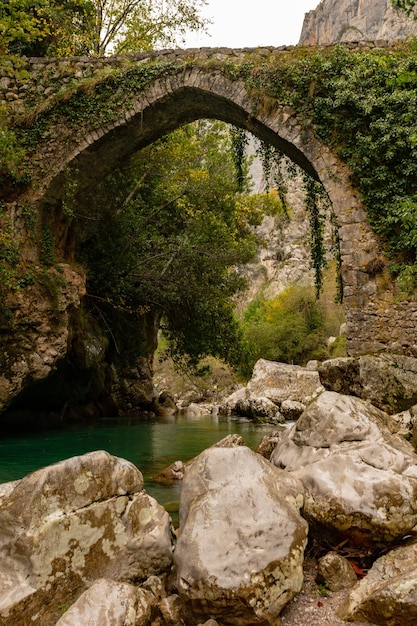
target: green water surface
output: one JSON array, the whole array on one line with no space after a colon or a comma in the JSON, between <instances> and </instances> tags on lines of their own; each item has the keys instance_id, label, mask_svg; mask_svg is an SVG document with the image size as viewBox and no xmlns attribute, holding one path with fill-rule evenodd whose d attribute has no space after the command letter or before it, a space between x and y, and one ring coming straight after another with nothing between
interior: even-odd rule
<instances>
[{"instance_id":1,"label":"green water surface","mask_svg":"<svg viewBox=\"0 0 417 626\"><path fill-rule=\"evenodd\" d=\"M105 419L91 426L76 426L19 436L9 436L0 438L0 483L19 479L33 471L64 459L96 450L105 450L114 455L122 457L134 463L140 470L144 477L146 491L174 513L179 495L179 485L167 486L152 482L152 477L176 460L187 461L192 458L230 433L240 433L248 447L255 448L264 435L277 428L270 424L256 424L250 421L233 419L220 419L206 416L198 419L188 419L182 417L151 421L127 421Z\"/></svg>"}]
</instances>

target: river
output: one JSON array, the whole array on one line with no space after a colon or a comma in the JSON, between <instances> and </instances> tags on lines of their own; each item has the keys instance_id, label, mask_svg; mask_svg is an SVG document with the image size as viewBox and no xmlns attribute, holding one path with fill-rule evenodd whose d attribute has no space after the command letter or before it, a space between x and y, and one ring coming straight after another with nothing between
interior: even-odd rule
<instances>
[{"instance_id":1,"label":"river","mask_svg":"<svg viewBox=\"0 0 417 626\"><path fill-rule=\"evenodd\" d=\"M148 421L108 419L103 419L93 425L80 425L28 434L2 437L0 441L0 483L19 479L37 469L64 459L96 450L103 449L114 455L130 460L140 469L144 477L146 491L160 502L175 518L179 496L179 485L165 486L151 481L152 477L176 460L187 461L195 456L230 433L238 433L243 437L245 444L254 450L263 436L277 428L270 424L257 424L244 420L206 416L198 419L181 417Z\"/></svg>"}]
</instances>

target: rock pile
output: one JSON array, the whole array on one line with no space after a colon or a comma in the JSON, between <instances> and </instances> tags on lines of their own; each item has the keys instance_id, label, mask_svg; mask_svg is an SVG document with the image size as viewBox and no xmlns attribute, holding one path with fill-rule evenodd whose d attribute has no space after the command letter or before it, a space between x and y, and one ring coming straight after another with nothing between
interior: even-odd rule
<instances>
[{"instance_id":1,"label":"rock pile","mask_svg":"<svg viewBox=\"0 0 417 626\"><path fill-rule=\"evenodd\" d=\"M364 399L328 390L317 391L317 377L313 381L310 401L306 401L307 389L301 395L307 406L294 425L271 434L270 441L262 443L262 455L249 450L239 436L230 436L183 466L178 537L165 510L144 491L142 475L131 463L102 451L76 457L38 471L19 481L0 485L0 626L81 626L230 626L278 626L282 609L300 591L303 581L303 561L307 539L335 547L319 561L318 581L333 590L351 589L337 612L346 621L362 620L386 626L411 626L417 620L417 456L412 445L396 431L399 421ZM374 556L368 574L358 581L353 567L336 551L341 543ZM278 398L277 378L272 378L262 387L258 371L249 388ZM271 371L265 362L259 367Z\"/></svg>"}]
</instances>

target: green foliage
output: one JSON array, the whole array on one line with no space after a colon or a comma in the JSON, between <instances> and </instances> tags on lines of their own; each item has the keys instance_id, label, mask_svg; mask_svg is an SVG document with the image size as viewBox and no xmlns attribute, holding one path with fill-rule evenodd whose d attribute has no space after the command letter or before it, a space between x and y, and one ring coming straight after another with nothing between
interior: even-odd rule
<instances>
[{"instance_id":1,"label":"green foliage","mask_svg":"<svg viewBox=\"0 0 417 626\"><path fill-rule=\"evenodd\" d=\"M0 118L0 184L10 182L17 184L23 179L22 164L25 154L24 149L19 145L14 131L6 127L2 124Z\"/></svg>"},{"instance_id":2,"label":"green foliage","mask_svg":"<svg viewBox=\"0 0 417 626\"><path fill-rule=\"evenodd\" d=\"M100 37L96 37L94 44L94 53L103 54L112 49L119 53L133 52L165 47L176 47L182 43L186 32L204 30L208 22L200 16L200 10L206 4L205 0L102 0L93 0L97 8L96 15L96 33L100 33Z\"/></svg>"},{"instance_id":3,"label":"green foliage","mask_svg":"<svg viewBox=\"0 0 417 626\"><path fill-rule=\"evenodd\" d=\"M40 256L41 262L45 265L53 265L56 261L55 244L53 235L51 229L50 225L46 223L43 228L43 230L40 242Z\"/></svg>"},{"instance_id":4,"label":"green foliage","mask_svg":"<svg viewBox=\"0 0 417 626\"><path fill-rule=\"evenodd\" d=\"M236 172L236 176L238 188L242 191L244 183L247 178L246 149L249 141L248 134L243 129L232 126L230 129L232 144L232 154Z\"/></svg>"},{"instance_id":5,"label":"green foliage","mask_svg":"<svg viewBox=\"0 0 417 626\"><path fill-rule=\"evenodd\" d=\"M0 306L0 325L7 323L11 316L11 313L6 303L8 293L18 290L32 283L34 279L31 271L23 267L19 263L19 249L20 241L17 236L10 217L7 213L5 205L0 202Z\"/></svg>"},{"instance_id":6,"label":"green foliage","mask_svg":"<svg viewBox=\"0 0 417 626\"><path fill-rule=\"evenodd\" d=\"M204 29L207 21L200 17L200 10L205 5L205 0L170 0L166 1L142 0L11 0L0 4L0 54L13 54L29 56L71 56L85 54L103 55L107 52L129 52L179 44L186 32Z\"/></svg>"},{"instance_id":7,"label":"green foliage","mask_svg":"<svg viewBox=\"0 0 417 626\"><path fill-rule=\"evenodd\" d=\"M417 192L417 118L415 114L417 106L417 42L399 43L396 48L364 50L350 50L340 46L321 51L299 48L288 54L272 55L262 63L254 57L250 70L236 66L235 71L245 80L257 107L274 106L274 102L287 103L303 118L311 121L316 134L347 163L352 173L352 183L360 192L367 207L370 221L374 229L387 243L387 252L404 271L416 261L417 222L412 220L413 206Z\"/></svg>"},{"instance_id":8,"label":"green foliage","mask_svg":"<svg viewBox=\"0 0 417 626\"><path fill-rule=\"evenodd\" d=\"M320 302L316 299L313 288L307 285L292 285L283 290L277 297L271 300L266 300L261 297L251 303L247 308L244 314L242 324L245 339L249 348L250 358L246 366L251 370L257 359L262 358L289 363L304 364L311 359L325 359L336 354L340 355L344 354L343 339L338 343L330 353L326 343L328 337L332 332L337 332L341 321L339 309L336 305L330 306L329 301L331 297L327 292Z\"/></svg>"},{"instance_id":9,"label":"green foliage","mask_svg":"<svg viewBox=\"0 0 417 626\"><path fill-rule=\"evenodd\" d=\"M29 56L69 56L87 52L89 39L91 38L91 26L94 13L94 4L89 0L11 0L0 3L0 54L15 54Z\"/></svg>"},{"instance_id":10,"label":"green foliage","mask_svg":"<svg viewBox=\"0 0 417 626\"><path fill-rule=\"evenodd\" d=\"M322 288L323 274L323 270L326 266L326 250L323 239L324 235L325 219L325 215L323 209L323 199L327 201L327 207L329 203L322 186L307 175L304 177L305 205L310 225L310 232L309 236L311 263L314 270L314 278L316 294L318 300Z\"/></svg>"},{"instance_id":11,"label":"green foliage","mask_svg":"<svg viewBox=\"0 0 417 626\"><path fill-rule=\"evenodd\" d=\"M269 301L261 299L252 303L245 312L243 322L244 333L252 348L253 363L260 358L291 363L300 363L306 360L307 355L311 354L321 343L320 331L323 324L322 317L319 305L310 289L306 286L298 287L290 286L274 299Z\"/></svg>"},{"instance_id":12,"label":"green foliage","mask_svg":"<svg viewBox=\"0 0 417 626\"><path fill-rule=\"evenodd\" d=\"M95 189L91 198L83 198L85 205L91 207L87 216L76 215L82 242L79 259L87 266L89 295L104 309L115 308L129 315L139 315L150 308L163 316L163 326L174 354L187 354L195 360L209 353L235 363L241 358L240 331L234 316L231 298L243 287L244 282L234 268L252 258L256 250L256 242L247 225L259 219L253 215L261 211L244 201L237 188L228 132L222 124L202 121L178 130L137 154L125 169L114 172Z\"/></svg>"}]
</instances>

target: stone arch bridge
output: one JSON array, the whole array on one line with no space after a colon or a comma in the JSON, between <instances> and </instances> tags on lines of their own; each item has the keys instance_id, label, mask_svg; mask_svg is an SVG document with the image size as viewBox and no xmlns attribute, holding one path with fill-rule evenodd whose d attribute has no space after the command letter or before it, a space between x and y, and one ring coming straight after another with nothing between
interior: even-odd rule
<instances>
[{"instance_id":1,"label":"stone arch bridge","mask_svg":"<svg viewBox=\"0 0 417 626\"><path fill-rule=\"evenodd\" d=\"M352 188L348 169L329 148L318 139L310 122L295 113L285 102L271 101L262 93L253 93L235 70L250 60L261 65L274 55L286 54L287 48L250 50L208 49L145 53L126 58L29 59L15 72L0 78L0 97L19 133L25 138L27 161L31 182L25 187L4 189L3 194L21 240L21 253L26 262L38 261L23 216L27 206L36 208L38 229L44 210L53 211L55 226L55 244L67 278L69 301L76 302L84 283L71 266L71 249L68 225L63 218L61 208L68 172L76 173L79 193L134 152L180 126L200 118L216 118L245 129L279 149L314 178L322 183L331 201L336 218L340 240L342 282L347 321L347 341L349 355L385 351L413 354L417 347L417 310L413 302L397 301L395 289L387 269L381 269L382 251L368 223L366 211L356 190ZM57 331L54 352L44 366L45 376L65 350L65 337ZM23 370L30 372L30 360L39 354L39 337L24 355L16 349L16 359L24 360ZM13 366L9 364L8 387L2 394L14 393ZM369 271L378 259L378 272ZM61 312L65 318L65 304Z\"/></svg>"}]
</instances>

